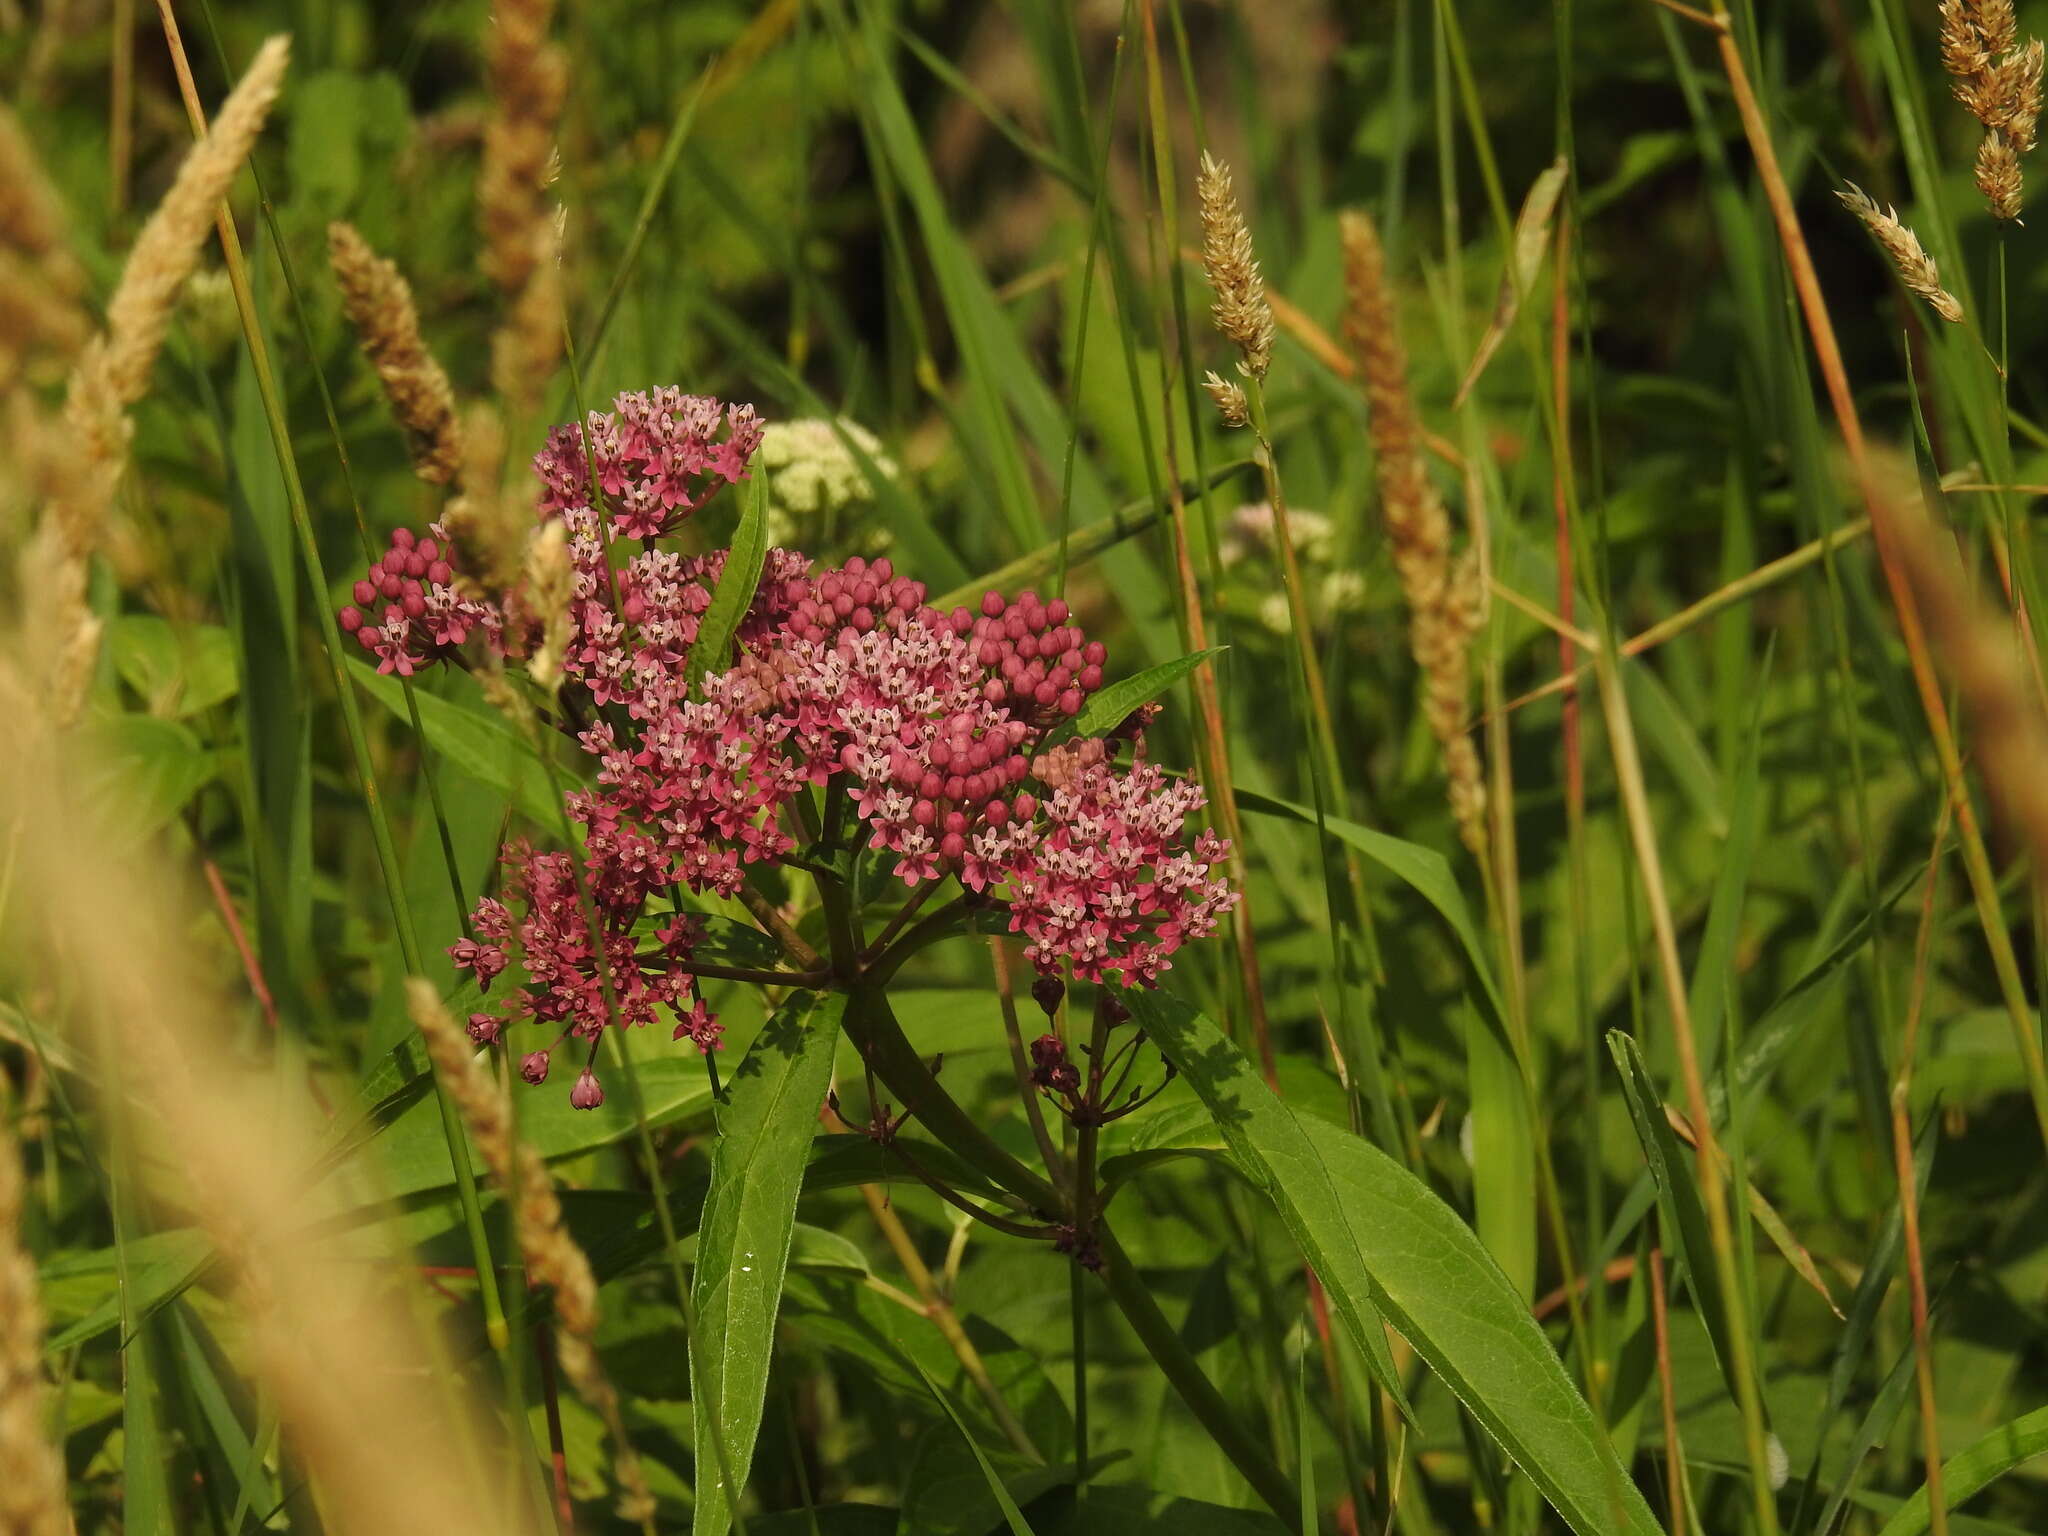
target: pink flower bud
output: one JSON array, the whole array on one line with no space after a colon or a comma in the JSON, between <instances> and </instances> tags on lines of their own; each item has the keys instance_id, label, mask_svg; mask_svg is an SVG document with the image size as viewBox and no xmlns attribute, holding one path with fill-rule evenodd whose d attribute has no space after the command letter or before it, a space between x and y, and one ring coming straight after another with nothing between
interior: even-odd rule
<instances>
[{"instance_id":1,"label":"pink flower bud","mask_svg":"<svg viewBox=\"0 0 2048 1536\"><path fill-rule=\"evenodd\" d=\"M536 1051L523 1058L520 1065L520 1075L527 1084L537 1086L544 1082L549 1072L550 1058L547 1051Z\"/></svg>"},{"instance_id":2,"label":"pink flower bud","mask_svg":"<svg viewBox=\"0 0 2048 1536\"><path fill-rule=\"evenodd\" d=\"M579 1110L593 1109L604 1103L604 1093L594 1072L586 1067L581 1073L572 1089L570 1100L573 1107Z\"/></svg>"}]
</instances>

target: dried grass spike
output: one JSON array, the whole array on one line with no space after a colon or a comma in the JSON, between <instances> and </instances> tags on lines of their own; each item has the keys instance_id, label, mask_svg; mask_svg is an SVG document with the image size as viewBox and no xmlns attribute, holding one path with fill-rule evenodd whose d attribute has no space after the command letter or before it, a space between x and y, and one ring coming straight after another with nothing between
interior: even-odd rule
<instances>
[{"instance_id":1,"label":"dried grass spike","mask_svg":"<svg viewBox=\"0 0 2048 1536\"><path fill-rule=\"evenodd\" d=\"M121 405L132 405L144 392L178 295L193 269L219 203L231 187L279 93L289 60L289 40L281 34L266 41L200 141L189 151L170 190L139 234L107 310L108 372Z\"/></svg>"},{"instance_id":2,"label":"dried grass spike","mask_svg":"<svg viewBox=\"0 0 2048 1536\"><path fill-rule=\"evenodd\" d=\"M175 306L213 223L216 207L228 192L279 92L290 55L287 38L275 35L264 44L205 135L186 156L171 187L136 239L107 308L105 332L87 343L72 369L63 410L65 441L45 516L48 532L39 534L26 556L38 563L38 578L48 584L50 621L32 628L54 721L67 724L81 708L98 634L84 601L86 559L98 548L125 462L131 427L124 412L145 393Z\"/></svg>"},{"instance_id":3,"label":"dried grass spike","mask_svg":"<svg viewBox=\"0 0 2048 1536\"><path fill-rule=\"evenodd\" d=\"M462 439L456 416L455 398L446 373L424 345L410 287L393 262L377 256L352 225L337 221L328 225L330 264L340 289L344 307L359 342L374 367L406 439L417 474L431 484L458 484L462 466Z\"/></svg>"},{"instance_id":4,"label":"dried grass spike","mask_svg":"<svg viewBox=\"0 0 2048 1536\"><path fill-rule=\"evenodd\" d=\"M539 1156L513 1134L508 1103L480 1065L474 1043L450 1015L432 984L415 976L406 982L408 1006L439 1078L456 1105L496 1183L512 1207L514 1232L530 1278L551 1288L557 1325L557 1353L565 1375L581 1396L603 1417L618 1449L618 1477L624 1490L620 1511L646 1527L656 1506L624 1427L617 1396L592 1345L598 1317L595 1280L586 1255L567 1231L553 1184Z\"/></svg>"},{"instance_id":5,"label":"dried grass spike","mask_svg":"<svg viewBox=\"0 0 2048 1536\"><path fill-rule=\"evenodd\" d=\"M1213 371L1206 372L1201 385L1215 404L1226 426L1236 428L1248 425L1250 419L1248 399L1242 387L1234 381L1224 379Z\"/></svg>"},{"instance_id":6,"label":"dried grass spike","mask_svg":"<svg viewBox=\"0 0 2048 1536\"><path fill-rule=\"evenodd\" d=\"M547 188L553 174L556 127L566 90L567 68L561 51L547 40L555 9L551 0L496 0L485 60L493 107L485 129L478 193L484 270L510 301L510 310L493 339L493 375L496 388L524 414L538 399L538 391L560 354L562 313L559 279L554 269L560 238Z\"/></svg>"},{"instance_id":7,"label":"dried grass spike","mask_svg":"<svg viewBox=\"0 0 2048 1536\"><path fill-rule=\"evenodd\" d=\"M1975 184L1986 200L1995 219L2017 222L2023 209L2023 179L2016 145L2002 131L1994 129L1987 132L1981 142L1975 159L1974 174Z\"/></svg>"},{"instance_id":8,"label":"dried grass spike","mask_svg":"<svg viewBox=\"0 0 2048 1536\"><path fill-rule=\"evenodd\" d=\"M1486 843L1486 796L1482 763L1466 729L1470 644L1484 610L1474 549L1452 558L1450 519L1427 471L1424 431L1409 388L1394 302L1376 229L1363 213L1346 212L1340 222L1347 292L1345 332L1356 354L1366 397L1384 520L1397 572L1410 613L1410 648L1424 681L1424 715L1441 751L1451 807L1463 841L1474 854L1482 854Z\"/></svg>"},{"instance_id":9,"label":"dried grass spike","mask_svg":"<svg viewBox=\"0 0 2048 1536\"><path fill-rule=\"evenodd\" d=\"M1913 231L1899 220L1894 209L1883 208L1852 182L1846 191L1837 191L1836 196L1866 227L1886 253L1906 287L1926 300L1940 317L1954 324L1964 318L1961 304L1941 286L1935 261L1926 253Z\"/></svg>"},{"instance_id":10,"label":"dried grass spike","mask_svg":"<svg viewBox=\"0 0 2048 1536\"><path fill-rule=\"evenodd\" d=\"M1203 235L1203 265L1215 296L1211 312L1218 330L1240 348L1244 373L1255 379L1263 378L1270 364L1274 323L1249 231L1237 202L1228 167L1204 152L1197 186Z\"/></svg>"},{"instance_id":11,"label":"dried grass spike","mask_svg":"<svg viewBox=\"0 0 2048 1536\"><path fill-rule=\"evenodd\" d=\"M560 517L550 519L533 533L526 552L522 606L540 631L540 638L528 660L528 673L538 685L554 692L562 682L562 665L571 634L571 604L574 593L574 572L569 554L567 530Z\"/></svg>"}]
</instances>

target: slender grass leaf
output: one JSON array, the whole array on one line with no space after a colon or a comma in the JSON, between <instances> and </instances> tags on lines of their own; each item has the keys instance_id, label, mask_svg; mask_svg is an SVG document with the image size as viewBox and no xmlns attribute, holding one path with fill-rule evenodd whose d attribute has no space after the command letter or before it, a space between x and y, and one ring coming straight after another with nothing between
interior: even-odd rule
<instances>
[{"instance_id":1,"label":"slender grass leaf","mask_svg":"<svg viewBox=\"0 0 2048 1536\"><path fill-rule=\"evenodd\" d=\"M913 1364L933 1398L938 1402L970 1449L1013 1536L1036 1536L971 1430L949 1397L920 1362L913 1360Z\"/></svg>"},{"instance_id":2,"label":"slender grass leaf","mask_svg":"<svg viewBox=\"0 0 2048 1536\"><path fill-rule=\"evenodd\" d=\"M1381 833L1345 819L1328 815L1320 817L1320 826L1411 887L1435 908L1458 941L1467 968L1479 986L1480 1000L1491 1021L1506 1039L1505 1005L1487 959L1487 953L1447 860L1435 850ZM1239 804L1248 811L1291 819L1313 827L1319 824L1316 812L1308 807L1239 787Z\"/></svg>"},{"instance_id":3,"label":"slender grass leaf","mask_svg":"<svg viewBox=\"0 0 2048 1536\"><path fill-rule=\"evenodd\" d=\"M1204 1100L1245 1174L1268 1195L1323 1281L1333 1308L1371 1361L1382 1312L1581 1536L1652 1536L1659 1528L1541 1329L1471 1230L1419 1179L1367 1142L1335 1126L1299 1116L1266 1088L1248 1061L1211 1020L1175 999L1143 991L1125 996L1152 1040Z\"/></svg>"},{"instance_id":4,"label":"slender grass leaf","mask_svg":"<svg viewBox=\"0 0 2048 1536\"><path fill-rule=\"evenodd\" d=\"M2011 1420L1942 1464L1944 1505L1952 1511L1999 1478L2034 1458L2048 1452L2048 1408L2041 1408ZM1924 1484L1885 1525L1878 1536L1919 1536L1930 1526L1930 1499Z\"/></svg>"},{"instance_id":5,"label":"slender grass leaf","mask_svg":"<svg viewBox=\"0 0 2048 1536\"><path fill-rule=\"evenodd\" d=\"M1910 1343L1899 1356L1865 1414L1849 1450L1849 1454L1814 1531L1824 1533L1832 1531L1844 1505L1852 1495L1868 1455L1886 1441L1905 1404L1915 1377L1915 1353ZM1925 1530L1924 1522L1914 1529ZM1924 1488L1921 1496L1924 1509Z\"/></svg>"},{"instance_id":6,"label":"slender grass leaf","mask_svg":"<svg viewBox=\"0 0 2048 1536\"><path fill-rule=\"evenodd\" d=\"M795 1208L817 1123L815 1116L829 1083L844 996L801 993L789 1000L763 1028L730 1081L700 1229L699 1258L692 1283L698 1312L697 1346L690 1359L698 1480L692 1529L696 1536L722 1536L748 1475L765 1402L778 1310L792 1242ZM712 1435L721 1434L734 1487L726 1489L714 1469L719 1465Z\"/></svg>"},{"instance_id":7,"label":"slender grass leaf","mask_svg":"<svg viewBox=\"0 0 2048 1536\"><path fill-rule=\"evenodd\" d=\"M1709 1225L1701 1197L1635 1040L1623 1032L1614 1030L1607 1039L1619 1071L1624 1097L1655 1186L1666 1232L1678 1242L1677 1258L1688 1280L1730 1394L1738 1394L1725 1300L1714 1258Z\"/></svg>"},{"instance_id":8,"label":"slender grass leaf","mask_svg":"<svg viewBox=\"0 0 2048 1536\"><path fill-rule=\"evenodd\" d=\"M1561 156L1538 175L1517 215L1509 269L1504 272L1489 325L1453 398L1453 408L1461 407L1508 333L1524 295L1530 291L1539 272L1560 197L1568 178L1568 162Z\"/></svg>"}]
</instances>

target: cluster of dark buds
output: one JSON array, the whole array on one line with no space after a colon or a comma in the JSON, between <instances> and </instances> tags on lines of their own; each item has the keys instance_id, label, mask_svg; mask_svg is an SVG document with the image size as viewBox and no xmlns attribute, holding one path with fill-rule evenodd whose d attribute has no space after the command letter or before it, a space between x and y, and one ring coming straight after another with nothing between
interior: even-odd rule
<instances>
[{"instance_id":1,"label":"cluster of dark buds","mask_svg":"<svg viewBox=\"0 0 2048 1536\"><path fill-rule=\"evenodd\" d=\"M1030 1081L1057 1105L1066 1118L1078 1128L1098 1128L1136 1112L1157 1097L1172 1081L1176 1070L1166 1061L1161 1082L1149 1090L1129 1086L1144 1038L1135 1028L1102 1054L1086 1074L1071 1060L1067 1044L1057 1033L1047 1032L1030 1044ZM1106 1028L1099 1035L1105 1040L1115 1040L1114 1031L1131 1019L1128 1010L1105 992L1096 1002ZM1042 978L1034 991L1043 1005L1049 992L1054 1000L1046 1010L1050 1017L1059 997L1057 978ZM1083 1043L1082 1051L1093 1058L1097 1047Z\"/></svg>"},{"instance_id":2,"label":"cluster of dark buds","mask_svg":"<svg viewBox=\"0 0 2048 1536\"><path fill-rule=\"evenodd\" d=\"M569 796L580 854L506 845L500 891L480 901L452 958L487 991L509 970L523 979L470 1025L481 1041L528 1022L594 1050L608 1024L673 1023L674 1036L714 1050L721 1030L699 987L705 977L810 986L878 982L971 909L979 927L1004 920L1041 976L1151 986L1183 942L1208 935L1237 899L1218 870L1228 848L1212 831L1189 829L1203 792L1146 760L1141 721L1114 738L1077 736L1071 723L1103 681L1106 655L1061 600L988 591L975 607L938 608L886 559L821 569L796 550L772 549L728 655L695 657L699 630L726 567L723 552L693 555L660 546L721 483L740 480L760 431L751 409L659 389L551 434L537 461L541 515L564 523L574 580L558 722L593 762L592 785ZM455 590L456 555L438 530L429 540L401 536L363 585L390 604L376 627L357 605L343 617L391 671L448 659L472 632L503 649L503 606ZM862 848L904 883L901 911L872 944L837 945L827 964L749 878L763 865L827 871ZM698 960L709 897L741 899L782 942L792 969L757 972ZM578 1108L601 1103L602 1089L586 1064L571 1095ZM543 1081L552 1046L525 1055L522 1077ZM955 898L913 924L908 916L949 886Z\"/></svg>"}]
</instances>

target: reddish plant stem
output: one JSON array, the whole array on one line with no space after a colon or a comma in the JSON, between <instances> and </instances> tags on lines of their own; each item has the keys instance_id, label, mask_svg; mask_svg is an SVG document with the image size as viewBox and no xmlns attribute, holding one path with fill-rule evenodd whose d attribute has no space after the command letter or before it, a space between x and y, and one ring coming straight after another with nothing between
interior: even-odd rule
<instances>
[{"instance_id":1,"label":"reddish plant stem","mask_svg":"<svg viewBox=\"0 0 2048 1536\"><path fill-rule=\"evenodd\" d=\"M1679 1442L1674 1379L1671 1357L1663 1264L1661 1248L1652 1246L1649 1256L1650 1289L1666 1461L1667 1489L1672 1536L1684 1536L1688 1528L1685 1513L1683 1465Z\"/></svg>"},{"instance_id":2,"label":"reddish plant stem","mask_svg":"<svg viewBox=\"0 0 2048 1536\"><path fill-rule=\"evenodd\" d=\"M569 1488L556 1373L555 1352L549 1337L545 1318L538 1318L534 1330L534 1344L539 1370L549 1443L549 1456L557 1518L560 1529L567 1536L573 1536L575 1529L574 1508Z\"/></svg>"}]
</instances>

